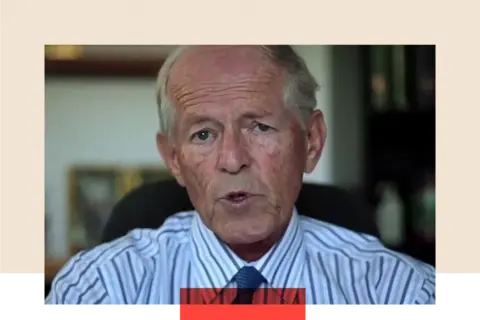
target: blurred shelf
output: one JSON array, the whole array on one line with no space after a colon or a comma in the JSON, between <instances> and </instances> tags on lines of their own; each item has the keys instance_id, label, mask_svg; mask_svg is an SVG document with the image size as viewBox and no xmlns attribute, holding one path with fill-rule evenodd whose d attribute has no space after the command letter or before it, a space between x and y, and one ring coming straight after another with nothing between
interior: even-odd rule
<instances>
[{"instance_id":1,"label":"blurred shelf","mask_svg":"<svg viewBox=\"0 0 480 320\"><path fill-rule=\"evenodd\" d=\"M364 148L364 180L366 197L374 208L381 199L377 191L378 182L388 181L396 185L405 209L404 223L406 240L403 246L392 249L423 261L435 266L435 238L430 242L418 235L415 225L416 212L413 196L422 190L427 174L435 176L436 158L436 147L435 54L435 46L424 45L416 46L409 45L401 46L364 46L360 57L363 62L363 111L365 116L363 120L365 141ZM395 103L399 98L406 102L408 108L401 108ZM375 108L375 102L383 102L383 108Z\"/></svg>"},{"instance_id":2,"label":"blurred shelf","mask_svg":"<svg viewBox=\"0 0 480 320\"><path fill-rule=\"evenodd\" d=\"M107 60L105 59L81 59L65 60L45 59L45 76L49 76L98 77L150 77L155 78L165 59L161 58L160 59L148 60L114 59Z\"/></svg>"}]
</instances>

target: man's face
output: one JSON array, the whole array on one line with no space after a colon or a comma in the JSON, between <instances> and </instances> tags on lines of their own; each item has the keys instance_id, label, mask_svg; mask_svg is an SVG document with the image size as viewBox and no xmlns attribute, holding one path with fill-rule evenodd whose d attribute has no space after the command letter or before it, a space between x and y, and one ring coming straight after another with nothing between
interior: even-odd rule
<instances>
[{"instance_id":1,"label":"man's face","mask_svg":"<svg viewBox=\"0 0 480 320\"><path fill-rule=\"evenodd\" d=\"M173 66L167 90L176 108L176 119L173 137L169 140L164 136L159 136L159 145L164 159L180 183L185 186L194 205L204 222L216 235L229 244L247 244L265 240L282 230L288 224L302 181L303 171L313 169L318 159L323 143L320 127L321 114L316 113L312 118L310 132L301 130L299 119L284 105L283 92L285 77L283 70L269 61L257 47L212 46L195 48L184 53Z\"/></svg>"}]
</instances>

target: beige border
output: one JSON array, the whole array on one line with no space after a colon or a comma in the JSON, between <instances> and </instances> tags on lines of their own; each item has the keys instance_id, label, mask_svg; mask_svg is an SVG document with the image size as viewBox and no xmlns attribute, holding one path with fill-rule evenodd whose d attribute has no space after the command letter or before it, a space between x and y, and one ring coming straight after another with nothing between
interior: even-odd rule
<instances>
[{"instance_id":1,"label":"beige border","mask_svg":"<svg viewBox=\"0 0 480 320\"><path fill-rule=\"evenodd\" d=\"M438 169L438 272L480 272L480 256L478 252L480 217L477 200L478 196L479 163L478 142L472 137L478 126L478 118L473 113L478 113L478 85L477 74L480 52L471 44L475 38L475 2L447 3L403 2L394 8L382 1L368 5L364 2L329 1L327 5L313 0L302 5L300 1L288 2L282 7L279 1L261 2L248 6L245 2L226 5L224 1L217 0L218 5L209 6L203 1L192 1L189 5L173 1L166 2L154 1L138 6L129 1L84 1L74 4L63 1L3 0L1 21L2 57L2 101L1 140L2 151L1 246L1 272L44 272L43 225L44 119L43 108L43 45L51 43L150 44L207 43L274 42L302 44L311 43L416 43L429 42L438 44Z\"/></svg>"}]
</instances>

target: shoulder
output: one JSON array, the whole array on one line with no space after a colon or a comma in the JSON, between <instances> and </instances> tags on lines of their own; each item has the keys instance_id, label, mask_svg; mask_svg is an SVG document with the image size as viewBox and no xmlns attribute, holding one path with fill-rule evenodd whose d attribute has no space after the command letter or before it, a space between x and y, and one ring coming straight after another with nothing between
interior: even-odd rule
<instances>
[{"instance_id":1,"label":"shoulder","mask_svg":"<svg viewBox=\"0 0 480 320\"><path fill-rule=\"evenodd\" d=\"M323 259L321 263L328 265L329 260L335 267L337 272L351 273L355 273L365 283L369 283L371 288L377 295L379 301L389 302L394 301L406 303L435 303L435 278L436 272L434 267L416 259L385 247L380 240L372 236L356 232L334 225L307 217L301 216L301 222L307 251L309 255L315 259ZM338 265L349 265L345 269Z\"/></svg>"},{"instance_id":2,"label":"shoulder","mask_svg":"<svg viewBox=\"0 0 480 320\"><path fill-rule=\"evenodd\" d=\"M115 303L120 299L124 303L133 299L136 293L129 289L139 289L139 285L155 270L165 268L170 259L169 254L181 246L189 242L190 228L195 211L179 212L168 218L159 229L134 229L124 236L115 240L81 252L72 257L64 266L56 276L52 284L51 294L47 298L47 303L74 304ZM112 297L112 293L117 295L121 293L118 297Z\"/></svg>"}]
</instances>

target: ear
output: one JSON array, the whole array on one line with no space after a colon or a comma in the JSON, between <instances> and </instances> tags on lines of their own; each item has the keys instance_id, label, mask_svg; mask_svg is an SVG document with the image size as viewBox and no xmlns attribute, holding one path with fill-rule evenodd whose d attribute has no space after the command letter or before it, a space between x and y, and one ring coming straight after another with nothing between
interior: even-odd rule
<instances>
[{"instance_id":1,"label":"ear","mask_svg":"<svg viewBox=\"0 0 480 320\"><path fill-rule=\"evenodd\" d=\"M178 150L176 149L171 137L166 134L158 132L156 135L156 140L157 148L161 156L169 169L177 181L181 186L185 186L184 181L180 168L178 158Z\"/></svg>"},{"instance_id":2,"label":"ear","mask_svg":"<svg viewBox=\"0 0 480 320\"><path fill-rule=\"evenodd\" d=\"M305 173L311 173L316 166L319 160L323 150L325 144L327 133L326 125L325 125L323 113L319 110L314 110L311 114L307 123L306 130L306 149L307 153L305 167Z\"/></svg>"}]
</instances>

